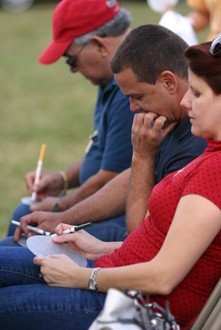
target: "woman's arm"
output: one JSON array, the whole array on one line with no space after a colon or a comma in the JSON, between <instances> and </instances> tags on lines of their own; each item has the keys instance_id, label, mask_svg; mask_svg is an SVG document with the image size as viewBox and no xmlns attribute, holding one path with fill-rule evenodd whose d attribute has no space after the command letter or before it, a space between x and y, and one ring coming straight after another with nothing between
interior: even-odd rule
<instances>
[{"instance_id":1,"label":"woman's arm","mask_svg":"<svg viewBox=\"0 0 221 330\"><path fill-rule=\"evenodd\" d=\"M221 229L221 211L217 206L207 199L198 195L187 195L182 198L179 203L172 223L161 249L154 259L149 262L123 267L112 269L103 269L97 273L97 280L100 291L107 291L108 288L113 287L123 290L127 288L131 289L140 290L143 292L151 294L168 294L181 282L208 247Z\"/></svg>"},{"instance_id":2,"label":"woman's arm","mask_svg":"<svg viewBox=\"0 0 221 330\"><path fill-rule=\"evenodd\" d=\"M123 267L102 269L97 274L97 280L99 291L105 292L110 288L117 288L121 290L130 289L139 290L145 293L167 295L181 282L208 247L221 229L221 211L217 206L207 199L198 195L187 195L182 198L179 203L172 223L162 247L157 255L151 261ZM62 256L53 256L45 258L35 258L35 263L40 265L42 274L49 285L70 287L77 288L88 288L88 283L92 270L86 268L82 268L72 262L69 258Z\"/></svg>"},{"instance_id":3,"label":"woman's arm","mask_svg":"<svg viewBox=\"0 0 221 330\"><path fill-rule=\"evenodd\" d=\"M63 234L64 231L74 227L66 224L59 224L55 231L58 236L53 237L53 242L59 244L68 244L68 246L78 252L87 259L92 260L96 260L100 257L104 255L112 253L115 249L120 247L122 244L122 242L105 242L99 239L88 233L84 230L77 231L71 234L66 234L68 235Z\"/></svg>"}]
</instances>

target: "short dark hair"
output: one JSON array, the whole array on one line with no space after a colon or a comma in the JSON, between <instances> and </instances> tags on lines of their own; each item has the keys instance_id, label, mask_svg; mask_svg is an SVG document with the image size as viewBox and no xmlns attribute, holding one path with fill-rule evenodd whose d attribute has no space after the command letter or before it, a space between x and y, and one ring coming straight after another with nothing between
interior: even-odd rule
<instances>
[{"instance_id":1,"label":"short dark hair","mask_svg":"<svg viewBox=\"0 0 221 330\"><path fill-rule=\"evenodd\" d=\"M188 64L192 72L204 80L212 89L216 95L221 94L221 56L214 57L209 53L209 49L211 45L211 42L207 42L201 44L189 47L186 51L185 55L188 61Z\"/></svg>"},{"instance_id":2,"label":"short dark hair","mask_svg":"<svg viewBox=\"0 0 221 330\"><path fill-rule=\"evenodd\" d=\"M111 62L111 66L114 73L120 73L123 69L131 68L139 81L155 84L157 78L163 71L168 70L182 78L187 80L188 75L186 59L184 55L184 51L188 46L185 41L176 34L163 26L151 24L143 25L131 31L117 50Z\"/></svg>"}]
</instances>

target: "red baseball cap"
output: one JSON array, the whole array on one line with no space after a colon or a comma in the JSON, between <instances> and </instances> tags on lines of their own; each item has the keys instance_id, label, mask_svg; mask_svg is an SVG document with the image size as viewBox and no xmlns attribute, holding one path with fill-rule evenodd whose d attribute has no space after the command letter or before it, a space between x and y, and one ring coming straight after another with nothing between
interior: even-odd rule
<instances>
[{"instance_id":1,"label":"red baseball cap","mask_svg":"<svg viewBox=\"0 0 221 330\"><path fill-rule=\"evenodd\" d=\"M90 32L96 29L112 19L120 11L120 7L116 0L62 0L56 7L53 14L53 37L51 42L39 58L39 62L43 64L51 64L58 60L64 53L74 40L75 38Z\"/></svg>"}]
</instances>

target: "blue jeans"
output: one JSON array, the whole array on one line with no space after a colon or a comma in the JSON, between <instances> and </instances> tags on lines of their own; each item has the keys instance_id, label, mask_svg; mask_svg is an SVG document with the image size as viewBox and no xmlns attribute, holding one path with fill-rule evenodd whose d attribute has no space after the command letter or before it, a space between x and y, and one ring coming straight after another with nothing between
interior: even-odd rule
<instances>
[{"instance_id":1,"label":"blue jeans","mask_svg":"<svg viewBox=\"0 0 221 330\"><path fill-rule=\"evenodd\" d=\"M26 330L69 330L73 329L80 330L87 330L102 309L105 301L106 294L87 290L72 289L48 286L40 276L40 267L33 264L33 255L27 248L9 247L0 247L0 329L15 330L19 329Z\"/></svg>"},{"instance_id":2,"label":"blue jeans","mask_svg":"<svg viewBox=\"0 0 221 330\"><path fill-rule=\"evenodd\" d=\"M31 213L29 206L21 203L16 207L12 216L12 219L17 221L21 221L20 220L21 217ZM109 224L111 223L115 223L123 227L124 228L126 228L125 221L125 215L123 215L118 217L102 221L100 222L103 223ZM16 226L10 223L8 230L7 236L13 236L16 228Z\"/></svg>"},{"instance_id":3,"label":"blue jeans","mask_svg":"<svg viewBox=\"0 0 221 330\"><path fill-rule=\"evenodd\" d=\"M12 219L17 221L21 221L20 220L21 217L31 213L29 206L21 203L16 207L12 216ZM9 226L7 236L13 236L15 231L16 227L15 225L10 223Z\"/></svg>"}]
</instances>

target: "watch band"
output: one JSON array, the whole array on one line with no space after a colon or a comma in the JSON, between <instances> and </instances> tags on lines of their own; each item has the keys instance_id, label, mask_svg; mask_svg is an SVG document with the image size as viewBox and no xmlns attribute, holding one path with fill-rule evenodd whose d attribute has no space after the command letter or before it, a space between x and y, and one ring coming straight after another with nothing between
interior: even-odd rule
<instances>
[{"instance_id":1,"label":"watch band","mask_svg":"<svg viewBox=\"0 0 221 330\"><path fill-rule=\"evenodd\" d=\"M94 290L97 291L98 289L98 284L96 280L96 276L97 272L102 268L100 267L96 268L92 271L89 281L88 286L88 287L90 290Z\"/></svg>"}]
</instances>

